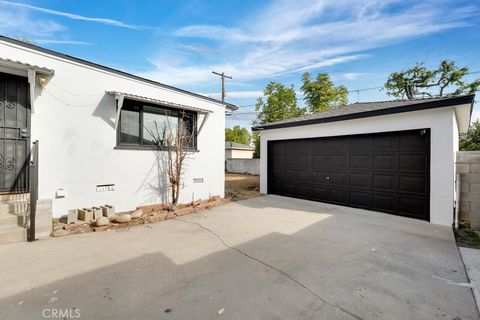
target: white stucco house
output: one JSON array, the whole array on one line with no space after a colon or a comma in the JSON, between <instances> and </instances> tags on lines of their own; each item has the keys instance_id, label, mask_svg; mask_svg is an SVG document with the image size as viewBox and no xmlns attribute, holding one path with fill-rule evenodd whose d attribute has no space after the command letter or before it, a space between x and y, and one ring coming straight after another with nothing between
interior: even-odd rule
<instances>
[{"instance_id":1,"label":"white stucco house","mask_svg":"<svg viewBox=\"0 0 480 320\"><path fill-rule=\"evenodd\" d=\"M402 101L390 101L352 104L340 109L307 115L293 119L271 123L252 128L261 135L260 192L275 194L361 208L430 221L435 224L450 226L454 223L455 191L455 155L459 145L459 133L465 133L468 129L474 101L474 95Z\"/></svg>"},{"instance_id":2,"label":"white stucco house","mask_svg":"<svg viewBox=\"0 0 480 320\"><path fill-rule=\"evenodd\" d=\"M175 125L183 124L194 137L191 144L192 155L186 163L180 202L189 202L195 199L205 199L212 195L224 196L224 143L225 111L237 109L234 105L180 89L94 63L5 37L0 38L0 190L3 194L29 192L28 165L31 143L38 140L38 199L51 199L53 217L63 216L71 209L109 204L114 205L117 211L131 210L140 205L164 202L166 176L161 157L152 149L152 139L148 134L154 122L161 123L169 121ZM181 120L180 113L187 116Z\"/></svg>"},{"instance_id":3,"label":"white stucco house","mask_svg":"<svg viewBox=\"0 0 480 320\"><path fill-rule=\"evenodd\" d=\"M255 148L249 145L242 144L234 142L228 141L226 142L225 143L225 159L252 159L254 154Z\"/></svg>"}]
</instances>

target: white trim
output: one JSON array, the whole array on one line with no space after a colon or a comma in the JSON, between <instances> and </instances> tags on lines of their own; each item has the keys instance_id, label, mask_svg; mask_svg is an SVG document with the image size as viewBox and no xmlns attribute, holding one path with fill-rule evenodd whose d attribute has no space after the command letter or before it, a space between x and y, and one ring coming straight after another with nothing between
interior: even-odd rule
<instances>
[{"instance_id":1,"label":"white trim","mask_svg":"<svg viewBox=\"0 0 480 320\"><path fill-rule=\"evenodd\" d=\"M34 69L28 69L27 71L27 75L29 86L29 93L30 91L29 97L30 103L31 113L34 113L34 105L35 95L36 75L36 70Z\"/></svg>"}]
</instances>

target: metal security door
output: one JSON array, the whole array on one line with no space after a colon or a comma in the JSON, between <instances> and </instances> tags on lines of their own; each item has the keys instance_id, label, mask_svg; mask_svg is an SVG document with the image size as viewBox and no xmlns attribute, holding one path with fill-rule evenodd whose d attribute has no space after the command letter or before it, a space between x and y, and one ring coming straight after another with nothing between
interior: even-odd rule
<instances>
[{"instance_id":1,"label":"metal security door","mask_svg":"<svg viewBox=\"0 0 480 320\"><path fill-rule=\"evenodd\" d=\"M30 109L28 95L28 83L26 78L0 73L0 192L24 192L29 190L28 185L28 169L30 134Z\"/></svg>"}]
</instances>

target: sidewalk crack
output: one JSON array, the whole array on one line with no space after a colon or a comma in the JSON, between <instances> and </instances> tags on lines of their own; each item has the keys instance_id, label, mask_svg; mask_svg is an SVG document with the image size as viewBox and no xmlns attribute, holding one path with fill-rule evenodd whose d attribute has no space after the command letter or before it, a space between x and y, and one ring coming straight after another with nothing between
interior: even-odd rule
<instances>
[{"instance_id":1,"label":"sidewalk crack","mask_svg":"<svg viewBox=\"0 0 480 320\"><path fill-rule=\"evenodd\" d=\"M182 221L182 222L195 225L208 232L214 236L227 248L232 250L273 270L279 273L285 277L292 281L315 297L322 302L333 307L350 316L358 320L365 320L347 310L342 307L330 302L323 298L314 291L286 272L255 257L235 247L231 246L223 240L219 234L208 228L199 223L187 220L182 219L177 217L172 220Z\"/></svg>"}]
</instances>

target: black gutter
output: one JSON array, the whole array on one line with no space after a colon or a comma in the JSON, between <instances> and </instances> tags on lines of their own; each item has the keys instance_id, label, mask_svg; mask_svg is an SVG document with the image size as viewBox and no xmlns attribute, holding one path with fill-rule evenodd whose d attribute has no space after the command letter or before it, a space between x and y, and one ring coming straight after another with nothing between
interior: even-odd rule
<instances>
[{"instance_id":1,"label":"black gutter","mask_svg":"<svg viewBox=\"0 0 480 320\"><path fill-rule=\"evenodd\" d=\"M476 96L473 94L471 95L467 95L443 99L442 100L428 101L421 103L387 108L363 112L354 113L328 117L287 122L275 124L275 123L252 127L252 131L256 132L269 129L274 129L291 127L309 125L323 123L342 121L362 118L385 115L424 110L466 104L471 103L470 114L470 118L473 111L474 97Z\"/></svg>"},{"instance_id":2,"label":"black gutter","mask_svg":"<svg viewBox=\"0 0 480 320\"><path fill-rule=\"evenodd\" d=\"M82 59L48 49L39 46L14 39L4 36L0 35L0 41L4 41L12 44L17 45L61 58L105 71L110 72L115 74L151 84L164 88L182 93L184 93L213 102L218 103L235 110L239 108L236 105L205 96L182 89L171 86L152 80L138 76L116 69L95 63Z\"/></svg>"}]
</instances>

